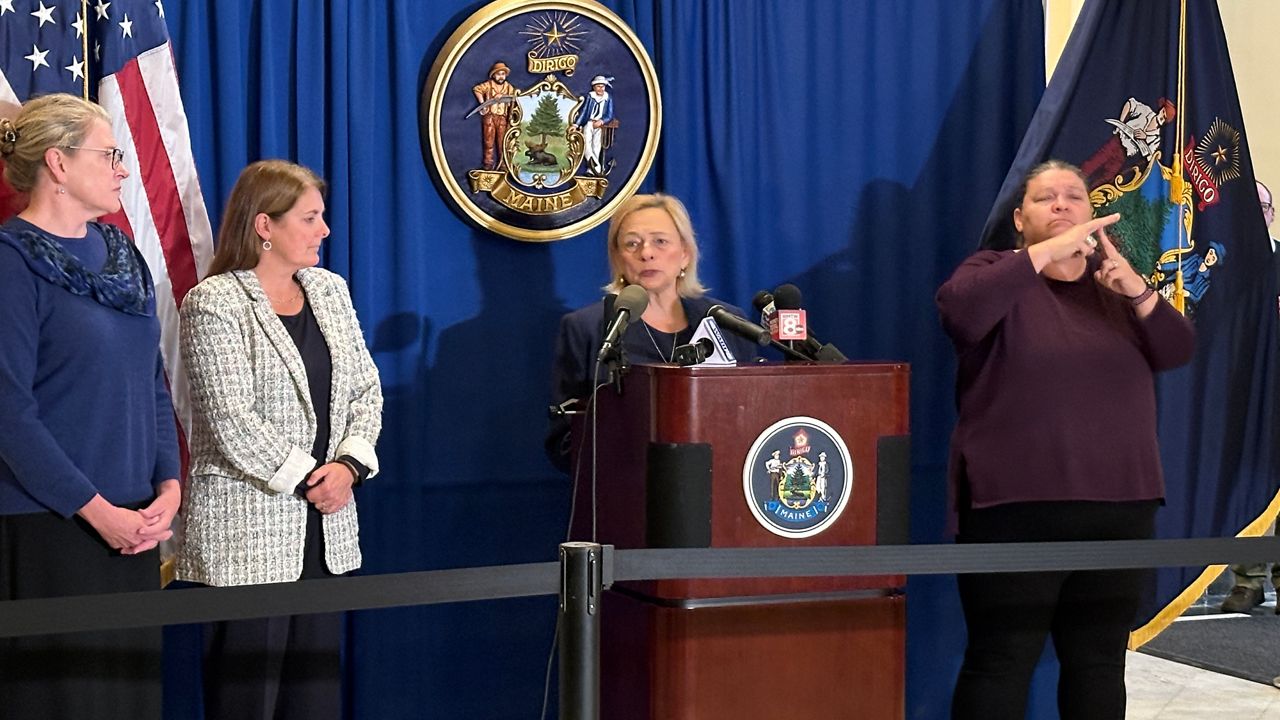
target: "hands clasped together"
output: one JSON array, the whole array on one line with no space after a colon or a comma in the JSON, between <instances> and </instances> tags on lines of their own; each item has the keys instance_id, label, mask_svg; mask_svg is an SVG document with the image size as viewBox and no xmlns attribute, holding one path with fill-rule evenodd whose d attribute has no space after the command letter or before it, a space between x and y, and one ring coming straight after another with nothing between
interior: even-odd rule
<instances>
[{"instance_id":1,"label":"hands clasped together","mask_svg":"<svg viewBox=\"0 0 1280 720\"><path fill-rule=\"evenodd\" d=\"M316 506L321 513L331 514L339 511L353 499L352 487L356 479L350 468L339 462L330 462L314 470L305 482L309 488L306 492L306 499Z\"/></svg>"},{"instance_id":2,"label":"hands clasped together","mask_svg":"<svg viewBox=\"0 0 1280 720\"><path fill-rule=\"evenodd\" d=\"M78 512L90 524L110 547L118 550L125 555L139 554L157 547L159 543L172 537L171 524L179 508L181 499L181 490L177 479L169 479L158 485L156 498L147 506L137 510L115 506L100 495L96 495Z\"/></svg>"}]
</instances>

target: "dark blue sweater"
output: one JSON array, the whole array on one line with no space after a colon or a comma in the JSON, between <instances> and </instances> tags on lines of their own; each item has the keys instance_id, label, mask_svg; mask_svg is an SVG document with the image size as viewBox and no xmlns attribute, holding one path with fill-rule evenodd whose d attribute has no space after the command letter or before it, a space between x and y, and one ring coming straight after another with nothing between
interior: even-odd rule
<instances>
[{"instance_id":1,"label":"dark blue sweater","mask_svg":"<svg viewBox=\"0 0 1280 720\"><path fill-rule=\"evenodd\" d=\"M160 332L149 275L136 252L118 253L137 265L136 277L149 288L144 307L128 313L106 303L101 293L78 294L48 278L49 259L33 251L18 235L34 227L17 219L0 227L0 304L7 316L0 329L0 515L53 511L69 518L97 493L115 505L150 500L159 481L178 478L179 466L176 430L159 349ZM43 236L73 257L62 264L89 279L105 270L109 248L129 240L113 227L92 225L86 238L71 239Z\"/></svg>"}]
</instances>

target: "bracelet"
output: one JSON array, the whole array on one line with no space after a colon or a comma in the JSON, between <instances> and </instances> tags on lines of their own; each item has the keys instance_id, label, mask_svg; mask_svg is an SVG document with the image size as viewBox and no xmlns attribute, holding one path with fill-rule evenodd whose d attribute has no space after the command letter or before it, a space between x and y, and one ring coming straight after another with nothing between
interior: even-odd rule
<instances>
[{"instance_id":1,"label":"bracelet","mask_svg":"<svg viewBox=\"0 0 1280 720\"><path fill-rule=\"evenodd\" d=\"M333 462L340 464L347 468L351 472L353 479L353 484L360 482L360 474L352 463L343 458L336 458Z\"/></svg>"},{"instance_id":2,"label":"bracelet","mask_svg":"<svg viewBox=\"0 0 1280 720\"><path fill-rule=\"evenodd\" d=\"M1125 296L1134 307L1140 305L1148 299L1154 293L1154 289L1148 285L1143 292L1136 296L1131 297Z\"/></svg>"},{"instance_id":3,"label":"bracelet","mask_svg":"<svg viewBox=\"0 0 1280 720\"><path fill-rule=\"evenodd\" d=\"M338 458L354 469L356 476L356 485L362 484L369 474L369 469L361 462L349 454L344 454Z\"/></svg>"}]
</instances>

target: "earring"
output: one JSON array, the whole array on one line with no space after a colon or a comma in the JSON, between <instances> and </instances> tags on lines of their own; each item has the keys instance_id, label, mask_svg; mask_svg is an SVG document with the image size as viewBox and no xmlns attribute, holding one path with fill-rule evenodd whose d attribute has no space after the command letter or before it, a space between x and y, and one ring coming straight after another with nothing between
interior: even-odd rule
<instances>
[{"instance_id":1,"label":"earring","mask_svg":"<svg viewBox=\"0 0 1280 720\"><path fill-rule=\"evenodd\" d=\"M684 268L682 268L678 276L679 278L683 278L686 276L686 272Z\"/></svg>"},{"instance_id":2,"label":"earring","mask_svg":"<svg viewBox=\"0 0 1280 720\"><path fill-rule=\"evenodd\" d=\"M262 240L262 251L270 251L272 247L272 243L268 240Z\"/></svg>"},{"instance_id":3,"label":"earring","mask_svg":"<svg viewBox=\"0 0 1280 720\"><path fill-rule=\"evenodd\" d=\"M57 188L57 193L60 194L66 194L66 188L60 185Z\"/></svg>"}]
</instances>

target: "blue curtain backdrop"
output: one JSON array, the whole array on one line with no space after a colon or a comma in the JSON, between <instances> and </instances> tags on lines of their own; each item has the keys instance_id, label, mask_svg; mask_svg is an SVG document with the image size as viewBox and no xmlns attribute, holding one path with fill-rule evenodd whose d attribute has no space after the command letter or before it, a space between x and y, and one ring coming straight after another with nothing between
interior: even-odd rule
<instances>
[{"instance_id":1,"label":"blue curtain backdrop","mask_svg":"<svg viewBox=\"0 0 1280 720\"><path fill-rule=\"evenodd\" d=\"M547 561L565 535L568 484L542 457L553 335L561 313L596 300L607 275L602 228L552 244L522 244L471 228L437 195L419 146L418 108L422 83L445 38L483 2L170 0L166 5L201 181L215 225L240 168L259 157L286 157L308 165L329 179L329 225L324 265L346 276L387 393L382 475L359 493L366 573ZM663 91L664 125L657 161L641 191L663 190L685 199L702 242L702 276L718 297L746 306L756 290L792 281L804 290L812 328L856 359L900 359L912 363L912 541L944 542L946 441L953 421L953 362L931 301L935 288L977 244L984 220L1044 87L1041 0L805 0L611 0L605 3L631 25L654 59ZM556 604L550 597L353 614L348 626L350 718L533 718L539 711ZM951 577L920 577L909 581L908 718L945 718L963 643L963 626ZM188 628L170 631L169 717L198 717L197 640ZM1034 718L1054 717L1050 677L1037 678Z\"/></svg>"}]
</instances>

